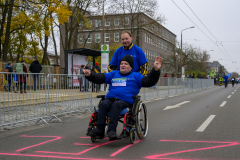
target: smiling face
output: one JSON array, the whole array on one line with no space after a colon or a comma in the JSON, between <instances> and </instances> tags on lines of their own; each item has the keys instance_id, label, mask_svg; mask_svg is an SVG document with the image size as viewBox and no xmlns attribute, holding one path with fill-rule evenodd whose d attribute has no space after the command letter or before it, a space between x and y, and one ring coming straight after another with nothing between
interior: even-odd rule
<instances>
[{"instance_id":1,"label":"smiling face","mask_svg":"<svg viewBox=\"0 0 240 160\"><path fill-rule=\"evenodd\" d=\"M122 45L125 47L129 47L132 43L133 37L131 37L128 33L124 33L121 35Z\"/></svg>"},{"instance_id":2,"label":"smiling face","mask_svg":"<svg viewBox=\"0 0 240 160\"><path fill-rule=\"evenodd\" d=\"M120 73L122 74L126 74L130 72L131 72L132 68L127 61L121 61L120 66Z\"/></svg>"}]
</instances>

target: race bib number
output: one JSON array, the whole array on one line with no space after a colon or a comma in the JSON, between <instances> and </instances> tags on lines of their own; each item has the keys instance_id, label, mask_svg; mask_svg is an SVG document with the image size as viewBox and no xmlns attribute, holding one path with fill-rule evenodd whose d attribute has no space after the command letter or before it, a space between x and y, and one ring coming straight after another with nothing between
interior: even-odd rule
<instances>
[{"instance_id":1,"label":"race bib number","mask_svg":"<svg viewBox=\"0 0 240 160\"><path fill-rule=\"evenodd\" d=\"M233 78L232 80L234 80Z\"/></svg>"},{"instance_id":2,"label":"race bib number","mask_svg":"<svg viewBox=\"0 0 240 160\"><path fill-rule=\"evenodd\" d=\"M126 78L118 78L116 79L112 79L112 86L126 86Z\"/></svg>"}]
</instances>

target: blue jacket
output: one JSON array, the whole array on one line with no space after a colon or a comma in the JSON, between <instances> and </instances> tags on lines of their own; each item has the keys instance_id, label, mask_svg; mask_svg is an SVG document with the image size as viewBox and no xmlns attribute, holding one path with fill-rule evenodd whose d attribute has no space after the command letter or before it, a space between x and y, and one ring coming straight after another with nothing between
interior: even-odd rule
<instances>
[{"instance_id":1,"label":"blue jacket","mask_svg":"<svg viewBox=\"0 0 240 160\"><path fill-rule=\"evenodd\" d=\"M226 82L228 81L228 76L224 76L225 83Z\"/></svg>"},{"instance_id":2,"label":"blue jacket","mask_svg":"<svg viewBox=\"0 0 240 160\"><path fill-rule=\"evenodd\" d=\"M105 83L110 84L109 91L106 96L106 98L116 98L127 102L133 105L134 101L133 95L138 95L138 94L142 86L143 87L149 87L153 86L158 82L160 75L160 70L156 72L153 68L150 73L145 76L138 72L133 72L133 71L129 73L124 75L119 72L121 71L115 71L117 70L107 73L96 73L92 72L90 76L86 76L86 78L90 81L94 83L100 84Z\"/></svg>"}]
</instances>

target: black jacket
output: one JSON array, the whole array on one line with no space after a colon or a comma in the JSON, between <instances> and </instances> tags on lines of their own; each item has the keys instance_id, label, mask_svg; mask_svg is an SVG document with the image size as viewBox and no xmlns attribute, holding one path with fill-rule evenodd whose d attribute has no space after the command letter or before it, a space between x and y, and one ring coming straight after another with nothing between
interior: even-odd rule
<instances>
[{"instance_id":1,"label":"black jacket","mask_svg":"<svg viewBox=\"0 0 240 160\"><path fill-rule=\"evenodd\" d=\"M29 68L29 69L31 72L32 73L40 73L42 69L42 67L38 60L36 60L32 62Z\"/></svg>"},{"instance_id":2,"label":"black jacket","mask_svg":"<svg viewBox=\"0 0 240 160\"><path fill-rule=\"evenodd\" d=\"M142 86L145 87L149 87L153 86L158 82L160 75L161 71L159 70L160 71L155 71L154 68L153 68L150 73L143 77L142 80ZM105 82L105 79L106 77L104 73L100 73L96 74L97 73L92 72L90 76L85 76L88 80L92 82L97 84L101 84Z\"/></svg>"}]
</instances>

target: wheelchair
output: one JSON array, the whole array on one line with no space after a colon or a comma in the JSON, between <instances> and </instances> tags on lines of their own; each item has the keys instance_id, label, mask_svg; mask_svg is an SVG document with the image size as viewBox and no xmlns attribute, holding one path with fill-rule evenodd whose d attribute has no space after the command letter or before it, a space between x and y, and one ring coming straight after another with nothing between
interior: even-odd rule
<instances>
[{"instance_id":1,"label":"wheelchair","mask_svg":"<svg viewBox=\"0 0 240 160\"><path fill-rule=\"evenodd\" d=\"M133 96L134 100L135 98L132 108L126 108L121 111L118 121L119 122L123 123L123 131L121 135L117 138L120 139L130 137L130 144L134 144L136 140L136 133L140 140L144 139L146 137L148 130L148 124L147 109L145 104L140 100L141 96ZM94 144L97 140L98 139L102 139L97 136L92 136L88 133L93 129L96 128L97 123L98 111L94 106L94 112L92 113L87 131L87 136L91 136L91 140ZM107 130L108 124L110 120L110 112L107 113L107 114L105 130L105 137ZM98 95L97 98L101 98L99 104L105 99L105 95Z\"/></svg>"}]
</instances>

